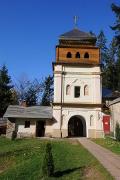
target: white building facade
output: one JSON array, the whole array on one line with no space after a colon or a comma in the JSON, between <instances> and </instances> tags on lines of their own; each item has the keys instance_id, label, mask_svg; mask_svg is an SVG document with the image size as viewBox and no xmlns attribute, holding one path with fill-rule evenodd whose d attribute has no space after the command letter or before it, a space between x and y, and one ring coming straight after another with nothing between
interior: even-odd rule
<instances>
[{"instance_id":1,"label":"white building facade","mask_svg":"<svg viewBox=\"0 0 120 180\"><path fill-rule=\"evenodd\" d=\"M82 136L96 138L104 136L103 129L103 125L101 115L101 103L102 99L101 88L102 90L101 83L101 77L100 60L99 49L95 45L95 37L87 33L82 32L77 29L71 31L62 35L59 40L59 44L56 48L56 62L53 64L54 68L54 94L53 113L53 117L55 121L53 125L53 137L78 137Z\"/></svg>"}]
</instances>

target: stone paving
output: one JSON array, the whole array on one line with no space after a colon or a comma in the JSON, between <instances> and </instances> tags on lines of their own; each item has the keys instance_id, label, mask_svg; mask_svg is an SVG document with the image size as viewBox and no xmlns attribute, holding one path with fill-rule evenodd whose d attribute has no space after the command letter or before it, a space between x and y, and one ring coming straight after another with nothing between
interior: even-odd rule
<instances>
[{"instance_id":1,"label":"stone paving","mask_svg":"<svg viewBox=\"0 0 120 180\"><path fill-rule=\"evenodd\" d=\"M84 138L78 138L78 141L93 155L97 158L100 162L108 171L116 180L120 180L120 156L113 153L109 150L105 148L104 148L88 139L83 137Z\"/></svg>"}]
</instances>

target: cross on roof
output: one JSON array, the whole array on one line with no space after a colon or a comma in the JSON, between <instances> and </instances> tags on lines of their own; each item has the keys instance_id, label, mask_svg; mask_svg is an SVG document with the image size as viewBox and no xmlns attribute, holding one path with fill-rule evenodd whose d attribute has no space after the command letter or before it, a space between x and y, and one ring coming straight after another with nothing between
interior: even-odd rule
<instances>
[{"instance_id":1,"label":"cross on roof","mask_svg":"<svg viewBox=\"0 0 120 180\"><path fill-rule=\"evenodd\" d=\"M74 16L74 25L76 29L77 26L78 16Z\"/></svg>"}]
</instances>

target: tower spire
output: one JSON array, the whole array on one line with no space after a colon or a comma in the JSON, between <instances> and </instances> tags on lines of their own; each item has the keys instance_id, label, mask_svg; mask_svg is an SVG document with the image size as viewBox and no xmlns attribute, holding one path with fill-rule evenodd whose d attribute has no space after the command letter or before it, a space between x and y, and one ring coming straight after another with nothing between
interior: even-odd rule
<instances>
[{"instance_id":1,"label":"tower spire","mask_svg":"<svg viewBox=\"0 0 120 180\"><path fill-rule=\"evenodd\" d=\"M78 16L74 16L74 27L77 28L77 26Z\"/></svg>"}]
</instances>

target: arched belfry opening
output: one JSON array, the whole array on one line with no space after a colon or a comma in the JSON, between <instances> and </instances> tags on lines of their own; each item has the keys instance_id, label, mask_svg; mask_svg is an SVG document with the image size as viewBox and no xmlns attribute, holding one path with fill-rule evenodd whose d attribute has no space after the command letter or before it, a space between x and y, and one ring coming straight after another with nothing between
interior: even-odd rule
<instances>
[{"instance_id":1,"label":"arched belfry opening","mask_svg":"<svg viewBox=\"0 0 120 180\"><path fill-rule=\"evenodd\" d=\"M84 118L80 116L72 116L69 121L68 124L68 137L86 137L86 123Z\"/></svg>"}]
</instances>

